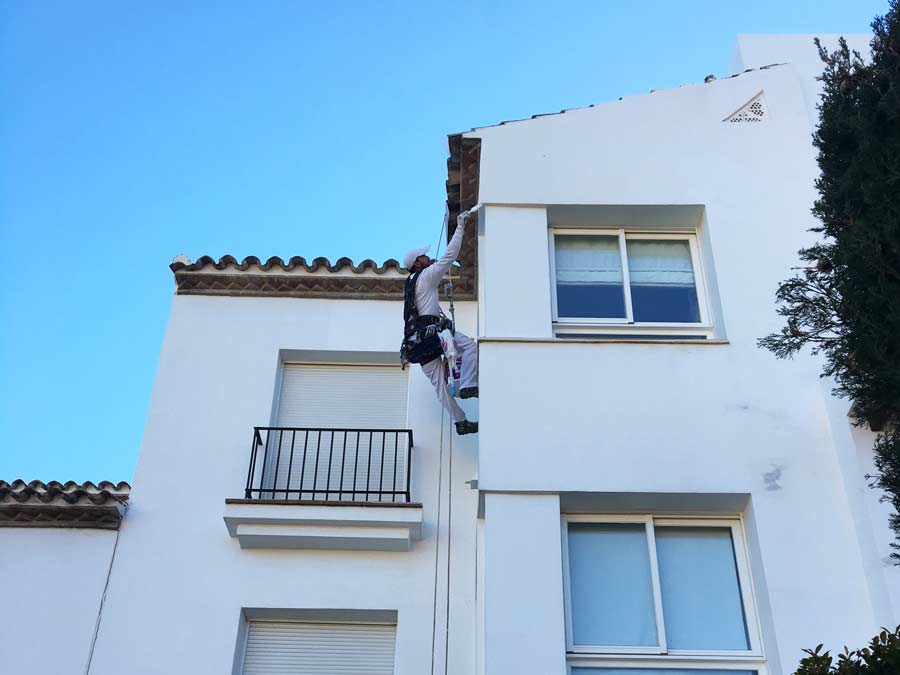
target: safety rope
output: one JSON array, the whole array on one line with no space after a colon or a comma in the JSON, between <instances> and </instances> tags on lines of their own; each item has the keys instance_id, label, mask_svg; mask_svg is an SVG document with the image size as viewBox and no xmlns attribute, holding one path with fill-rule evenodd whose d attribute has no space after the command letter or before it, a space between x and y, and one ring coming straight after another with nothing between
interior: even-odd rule
<instances>
[{"instance_id":1,"label":"safety rope","mask_svg":"<svg viewBox=\"0 0 900 675\"><path fill-rule=\"evenodd\" d=\"M453 475L452 471L453 467L453 433L451 427L449 435L448 468L447 543L446 584L445 648L444 653L444 675L448 674L449 648L450 595L451 579L451 558L452 550L451 546L452 536L452 495ZM450 421L452 425L452 417Z\"/></svg>"},{"instance_id":2,"label":"safety rope","mask_svg":"<svg viewBox=\"0 0 900 675\"><path fill-rule=\"evenodd\" d=\"M120 501L119 503L123 508L119 526L117 529L111 554L106 577L98 608L97 616L95 622L84 671L85 675L89 675L92 665L93 658L97 641L102 618L103 610L106 602L113 566L116 556L122 525L121 520L124 520L130 505L130 501Z\"/></svg>"},{"instance_id":3,"label":"safety rope","mask_svg":"<svg viewBox=\"0 0 900 675\"><path fill-rule=\"evenodd\" d=\"M434 675L435 659L436 627L438 588L437 584L439 563L440 537L441 494L443 457L443 435L445 410L443 405L441 405L441 414L439 456L438 491L437 514L436 523L434 577L432 642L431 655L431 674Z\"/></svg>"},{"instance_id":4,"label":"safety rope","mask_svg":"<svg viewBox=\"0 0 900 675\"><path fill-rule=\"evenodd\" d=\"M452 416L446 414L445 406L441 404L441 410L437 518L435 554L433 613L432 640L431 657L432 655L431 674L435 675L435 656L438 588L437 584L440 556L440 535L442 504L443 456L444 421L446 416L448 423L448 493L447 516L447 551L446 570L444 670L443 675L447 675L449 662L449 627L450 605L452 500L453 432L452 426L454 422ZM451 318L453 322L453 330L455 334L455 316L453 305L452 266L448 273L448 284L451 301ZM444 231L449 219L445 214L436 248L435 257L438 257L444 236ZM452 371L442 355L448 373ZM448 386L445 380L444 386Z\"/></svg>"}]
</instances>

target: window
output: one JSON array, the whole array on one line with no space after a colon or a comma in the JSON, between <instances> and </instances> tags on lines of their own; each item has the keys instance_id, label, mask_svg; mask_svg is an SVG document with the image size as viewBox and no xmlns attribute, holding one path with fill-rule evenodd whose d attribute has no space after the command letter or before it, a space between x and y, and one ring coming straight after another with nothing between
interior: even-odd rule
<instances>
[{"instance_id":1,"label":"window","mask_svg":"<svg viewBox=\"0 0 900 675\"><path fill-rule=\"evenodd\" d=\"M335 429L397 430L407 428L408 373L395 365L284 363L277 397L274 428L262 436L260 452L265 459L264 487L274 489L261 495L266 498L280 497L369 501L374 498L365 493L387 490L393 492L404 489L409 444L407 435L395 433L328 431ZM393 501L398 495L390 494L387 501ZM314 429L299 432L294 429Z\"/></svg>"},{"instance_id":2,"label":"window","mask_svg":"<svg viewBox=\"0 0 900 675\"><path fill-rule=\"evenodd\" d=\"M565 518L564 563L566 602L567 646L573 675L688 675L695 672L689 662L699 661L705 675L719 674L718 667L729 675L763 674L764 668L751 584L740 519L680 519L643 516L588 517L570 516Z\"/></svg>"},{"instance_id":3,"label":"window","mask_svg":"<svg viewBox=\"0 0 900 675\"><path fill-rule=\"evenodd\" d=\"M365 673L369 675L391 675L394 671L394 658L396 625L386 624L338 622L332 623L318 623L295 621L250 621L247 626L243 657L242 675L269 675L274 672L307 675Z\"/></svg>"},{"instance_id":4,"label":"window","mask_svg":"<svg viewBox=\"0 0 900 675\"><path fill-rule=\"evenodd\" d=\"M555 289L553 295L553 319L558 324L649 326L660 328L680 327L694 329L708 327L709 320L696 235L691 233L639 233L620 230L553 229L551 233L551 266Z\"/></svg>"}]
</instances>

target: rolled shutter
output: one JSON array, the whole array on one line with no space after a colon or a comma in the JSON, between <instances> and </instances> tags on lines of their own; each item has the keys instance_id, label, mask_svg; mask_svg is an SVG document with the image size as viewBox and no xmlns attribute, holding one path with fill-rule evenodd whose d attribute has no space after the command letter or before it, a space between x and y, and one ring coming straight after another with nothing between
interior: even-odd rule
<instances>
[{"instance_id":1,"label":"rolled shutter","mask_svg":"<svg viewBox=\"0 0 900 675\"><path fill-rule=\"evenodd\" d=\"M398 367L285 364L283 369L277 423L281 427L405 428L407 421L407 372Z\"/></svg>"},{"instance_id":2,"label":"rolled shutter","mask_svg":"<svg viewBox=\"0 0 900 675\"><path fill-rule=\"evenodd\" d=\"M269 433L266 440L268 461L266 486L280 489L303 490L302 498L364 500L365 496L337 492L382 488L387 490L404 488L408 443L406 435L393 433L283 431ZM407 372L395 366L285 364L283 368L276 426L281 428L402 429L407 428ZM328 494L312 491L314 485L320 489L325 486L334 491ZM262 496L280 497L285 493L270 493Z\"/></svg>"},{"instance_id":3,"label":"rolled shutter","mask_svg":"<svg viewBox=\"0 0 900 675\"><path fill-rule=\"evenodd\" d=\"M243 675L392 675L394 670L394 657L396 626L386 624L322 623L253 621L249 623L244 658Z\"/></svg>"}]
</instances>

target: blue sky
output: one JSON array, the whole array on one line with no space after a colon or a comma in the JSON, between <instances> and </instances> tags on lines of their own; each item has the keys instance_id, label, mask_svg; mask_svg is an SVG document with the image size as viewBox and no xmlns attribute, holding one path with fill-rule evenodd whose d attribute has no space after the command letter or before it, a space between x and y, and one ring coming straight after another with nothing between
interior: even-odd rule
<instances>
[{"instance_id":1,"label":"blue sky","mask_svg":"<svg viewBox=\"0 0 900 675\"><path fill-rule=\"evenodd\" d=\"M229 2L154 3L0 1L0 158L0 309L3 317L0 350L0 479L132 480L173 289L168 263L176 255L316 257L397 258L408 245L437 241L443 210L447 134L503 120L609 100L727 73L734 36L738 33L867 32L872 17L887 10L887 1L623 2Z\"/></svg>"}]
</instances>

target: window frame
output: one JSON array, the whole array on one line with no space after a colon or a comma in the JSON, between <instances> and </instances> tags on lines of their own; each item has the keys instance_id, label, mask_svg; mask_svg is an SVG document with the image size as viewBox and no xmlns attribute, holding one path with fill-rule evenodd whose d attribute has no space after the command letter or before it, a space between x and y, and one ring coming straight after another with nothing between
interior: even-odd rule
<instances>
[{"instance_id":1,"label":"window frame","mask_svg":"<svg viewBox=\"0 0 900 675\"><path fill-rule=\"evenodd\" d=\"M609 514L605 515L565 514L561 516L562 538L562 562L566 647L566 656L570 667L686 668L688 662L696 662L703 668L757 670L760 675L765 675L764 652L749 554L741 515L702 516ZM647 537L658 644L650 647L594 645L576 645L573 641L573 629L569 556L569 523L644 524ZM703 650L669 649L667 645L655 539L655 527L730 527L739 587L750 648L746 650Z\"/></svg>"},{"instance_id":2,"label":"window frame","mask_svg":"<svg viewBox=\"0 0 900 675\"><path fill-rule=\"evenodd\" d=\"M620 332L648 332L658 334L677 334L694 333L708 335L712 329L711 317L701 250L696 229L681 231L620 228L568 228L550 227L548 233L551 291L552 320L555 327L563 330L575 328L588 329L603 328L607 331ZM617 236L622 270L622 278L626 317L560 317L558 312L555 243L556 235ZM674 322L634 322L627 252L627 240L675 240L688 241L694 277L694 284L701 321L696 323Z\"/></svg>"}]
</instances>

